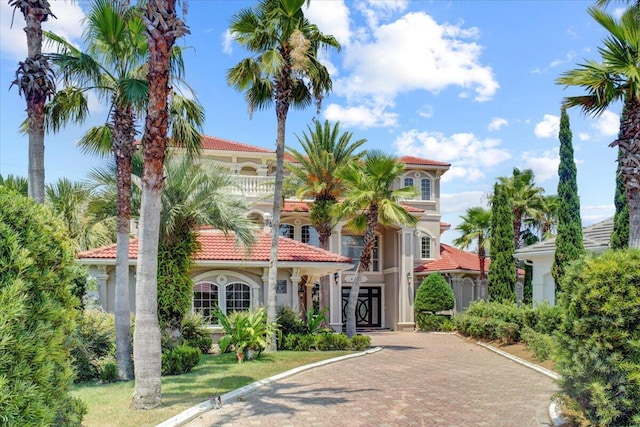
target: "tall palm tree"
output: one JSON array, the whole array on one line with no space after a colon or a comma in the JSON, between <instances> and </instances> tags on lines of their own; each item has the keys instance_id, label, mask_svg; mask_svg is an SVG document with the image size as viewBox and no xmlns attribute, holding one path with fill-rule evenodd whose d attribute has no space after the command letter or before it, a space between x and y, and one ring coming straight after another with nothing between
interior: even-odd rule
<instances>
[{"instance_id":1,"label":"tall palm tree","mask_svg":"<svg viewBox=\"0 0 640 427\"><path fill-rule=\"evenodd\" d=\"M536 186L534 180L535 179L533 171L529 169L522 170L514 168L511 176L505 177L499 177L498 180L505 192L507 197L510 202L513 213L514 244L516 250L520 248L522 241L523 223L526 218L532 218L538 216L541 209L541 205L544 191L541 187Z\"/></svg>"},{"instance_id":2,"label":"tall palm tree","mask_svg":"<svg viewBox=\"0 0 640 427\"><path fill-rule=\"evenodd\" d=\"M456 227L457 231L461 232L461 236L453 241L455 245L465 249L475 243L477 247L477 253L479 262L480 276L480 283L484 284L486 277L485 269L486 251L490 245L491 211L480 207L467 208L466 214L461 216L463 222Z\"/></svg>"},{"instance_id":3,"label":"tall palm tree","mask_svg":"<svg viewBox=\"0 0 640 427\"><path fill-rule=\"evenodd\" d=\"M136 299L136 311L134 335L135 388L132 406L137 409L149 409L157 407L161 404L161 355L160 334L157 309L157 260L159 239L162 190L164 182L164 166L169 126L169 116L168 105L171 92L169 82L171 71L171 58L176 40L190 32L176 11L176 0L147 0L142 18L146 30L149 52L147 82L149 92L143 140L143 167L141 208L139 238L139 254L137 264Z\"/></svg>"},{"instance_id":4,"label":"tall palm tree","mask_svg":"<svg viewBox=\"0 0 640 427\"><path fill-rule=\"evenodd\" d=\"M352 133L348 131L340 134L339 121L332 126L327 120L323 124L315 119L315 129L308 125L308 132L297 138L302 148L302 152L286 146L287 151L295 160L297 164L287 164L287 168L290 172L289 183L296 191L296 196L301 199L313 199L315 203L311 205L309 218L313 227L317 230L321 249L329 250L329 240L336 222L331 210L343 191L343 185L336 175L337 171L358 158L362 155L356 152L367 140L361 139L351 143ZM320 308L328 308L329 276L322 276L320 286Z\"/></svg>"},{"instance_id":5,"label":"tall palm tree","mask_svg":"<svg viewBox=\"0 0 640 427\"><path fill-rule=\"evenodd\" d=\"M19 93L24 96L27 104L28 124L29 154L28 179L29 180L28 191L29 196L39 203L44 203L45 196L44 143L45 130L44 123L44 107L47 99L54 95L55 89L55 79L46 56L42 56L42 23L48 20L49 16L55 17L51 11L49 0L9 0L9 5L21 11L26 22L25 30L27 37L28 55L24 62L20 62L16 71L16 79L11 83L18 86Z\"/></svg>"},{"instance_id":6,"label":"tall palm tree","mask_svg":"<svg viewBox=\"0 0 640 427\"><path fill-rule=\"evenodd\" d=\"M104 220L98 217L92 208L96 195L87 183L73 182L66 178L61 178L56 183L46 185L46 202L62 220L69 237L73 240L75 252L106 245L113 242L114 232L110 219Z\"/></svg>"},{"instance_id":7,"label":"tall palm tree","mask_svg":"<svg viewBox=\"0 0 640 427\"><path fill-rule=\"evenodd\" d=\"M362 276L364 272L369 270L376 237L375 233L378 226L399 225L415 225L418 221L399 202L403 199L409 199L415 195L415 190L412 186L393 190L392 185L398 182L404 170L404 165L396 161L394 157L381 152L369 152L361 162L351 162L344 168L336 172L345 186L344 199L336 205L334 211L337 216L349 218L345 223L345 227L356 232L364 232L363 247L348 298L346 333L351 338L356 332L356 318L355 313Z\"/></svg>"},{"instance_id":8,"label":"tall palm tree","mask_svg":"<svg viewBox=\"0 0 640 427\"><path fill-rule=\"evenodd\" d=\"M525 226L530 235L533 239L533 243L551 238L555 236L558 222L558 217L559 199L557 195L544 195L540 201L539 208L534 214L534 216L525 218ZM528 239L525 238L525 244Z\"/></svg>"},{"instance_id":9,"label":"tall palm tree","mask_svg":"<svg viewBox=\"0 0 640 427\"><path fill-rule=\"evenodd\" d=\"M640 163L640 62L637 58L640 54L640 4L636 4L627 9L619 19L598 8L593 7L588 9L589 14L609 33L599 50L601 62L590 60L574 69L563 73L556 81L559 85L582 87L587 95L566 97L563 104L567 107L579 106L587 115L600 116L613 102L622 101L625 113L621 123L618 138L610 144L619 147L620 154L619 163L620 174L626 191L626 197L629 210L629 247L640 248L640 175L637 168Z\"/></svg>"},{"instance_id":10,"label":"tall palm tree","mask_svg":"<svg viewBox=\"0 0 640 427\"><path fill-rule=\"evenodd\" d=\"M236 89L244 92L251 113L256 109L267 109L274 103L277 121L276 168L272 222L272 230L279 230L282 201L285 142L285 128L289 107L306 108L315 99L319 110L322 97L331 90L332 84L327 68L317 59L318 49L332 47L339 49L340 45L334 37L325 35L305 18L302 8L306 0L261 0L254 8L242 10L232 18L230 29L236 40L254 55L244 59L227 72L227 81ZM279 233L273 232L272 237L269 266L267 308L267 314L270 321L276 321L276 291L278 244Z\"/></svg>"},{"instance_id":11,"label":"tall palm tree","mask_svg":"<svg viewBox=\"0 0 640 427\"><path fill-rule=\"evenodd\" d=\"M135 124L137 118L144 110L147 94L144 66L147 54L147 48L142 21L128 5L114 0L96 0L87 16L83 38L88 47L85 53L63 38L51 33L46 34L58 48L58 53L51 55L52 61L59 69L59 73L68 84L67 89L83 95L71 99L67 106L54 99L49 109L52 114L48 118L49 127L55 130L69 119L63 112L75 109L84 101L87 92L92 91L110 104L110 116L106 125L90 128L82 138L79 145L84 152L105 156L112 152L115 160L118 185L116 209L116 221L117 239L115 309L116 329L116 357L120 379L129 380L133 378L133 365L131 357L129 286L129 241L131 210L131 158L136 150L135 137L136 133Z\"/></svg>"}]
</instances>

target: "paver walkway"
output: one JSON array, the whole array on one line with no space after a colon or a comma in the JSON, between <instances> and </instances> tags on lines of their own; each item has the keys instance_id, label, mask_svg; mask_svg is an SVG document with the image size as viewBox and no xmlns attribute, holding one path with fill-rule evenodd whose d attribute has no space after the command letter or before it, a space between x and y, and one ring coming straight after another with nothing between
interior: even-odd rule
<instances>
[{"instance_id":1,"label":"paver walkway","mask_svg":"<svg viewBox=\"0 0 640 427\"><path fill-rule=\"evenodd\" d=\"M265 386L236 401L225 403L221 409L209 411L186 425L190 427L219 426L266 426L275 427L298 426L492 426L507 426L522 427L548 425L547 411L551 396L557 389L551 379L457 336L446 334L372 332L372 345L384 347L382 351L312 369Z\"/></svg>"}]
</instances>

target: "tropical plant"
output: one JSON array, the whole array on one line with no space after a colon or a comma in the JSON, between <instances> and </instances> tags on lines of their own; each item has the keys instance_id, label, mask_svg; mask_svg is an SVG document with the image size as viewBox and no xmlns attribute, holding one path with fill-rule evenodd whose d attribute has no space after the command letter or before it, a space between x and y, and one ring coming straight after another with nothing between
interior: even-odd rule
<instances>
[{"instance_id":1,"label":"tropical plant","mask_svg":"<svg viewBox=\"0 0 640 427\"><path fill-rule=\"evenodd\" d=\"M69 395L74 376L70 354L70 339L75 329L78 300L72 296L70 283L74 276L74 253L60 221L48 208L38 205L32 200L0 186L0 263L2 270L0 277L0 368L0 424L10 426L36 426L63 425L80 426L82 417L86 410L81 402ZM67 422L59 423L63 418Z\"/></svg>"},{"instance_id":2,"label":"tropical plant","mask_svg":"<svg viewBox=\"0 0 640 427\"><path fill-rule=\"evenodd\" d=\"M237 311L233 312L227 316L219 307L216 307L215 316L225 331L225 335L219 339L218 344L222 352L232 349L236 353L236 358L239 363L246 359L251 360L255 355L259 356L264 349L269 345L269 341L274 337L278 330L277 324L273 322L269 322L267 317L266 310L262 307L253 310L245 311Z\"/></svg>"},{"instance_id":3,"label":"tropical plant","mask_svg":"<svg viewBox=\"0 0 640 427\"><path fill-rule=\"evenodd\" d=\"M457 231L461 232L461 236L454 240L455 245L463 249L469 248L472 244L476 244L479 263L480 278L480 282L484 284L486 277L485 263L486 257L486 252L489 248L490 244L491 216L491 211L480 207L467 208L466 214L461 216L463 222L456 227Z\"/></svg>"},{"instance_id":4,"label":"tropical plant","mask_svg":"<svg viewBox=\"0 0 640 427\"><path fill-rule=\"evenodd\" d=\"M108 219L100 219L92 209L96 194L86 183L74 182L62 177L55 183L46 185L46 202L61 219L69 236L73 240L75 253L81 251L113 243L114 237L112 222Z\"/></svg>"},{"instance_id":5,"label":"tropical plant","mask_svg":"<svg viewBox=\"0 0 640 427\"><path fill-rule=\"evenodd\" d=\"M452 310L455 306L455 296L450 286L445 279L439 272L431 273L422 283L418 288L415 300L415 308L416 312L427 312L434 314L443 311Z\"/></svg>"},{"instance_id":6,"label":"tropical plant","mask_svg":"<svg viewBox=\"0 0 640 427\"><path fill-rule=\"evenodd\" d=\"M582 223L580 215L580 203L577 185L577 172L573 154L572 137L568 114L563 106L561 114L559 137L560 141L560 161L558 169L559 180L558 185L558 197L560 201L558 209L558 234L556 238L552 275L556 283L556 295L560 290L561 279L568 264L584 255L584 250L582 230Z\"/></svg>"},{"instance_id":7,"label":"tropical plant","mask_svg":"<svg viewBox=\"0 0 640 427\"><path fill-rule=\"evenodd\" d=\"M579 106L587 115L600 116L613 102L622 101L624 113L618 138L610 144L619 147L620 154L619 163L619 171L625 188L629 215L629 247L640 248L640 176L637 171L640 163L640 80L640 64L637 59L640 52L640 5L636 4L628 8L619 19L595 7L588 8L588 13L609 33L599 50L601 62L590 60L574 69L564 73L555 81L567 87L580 87L587 91L586 95L565 97L564 102L565 107Z\"/></svg>"},{"instance_id":8,"label":"tropical plant","mask_svg":"<svg viewBox=\"0 0 640 427\"><path fill-rule=\"evenodd\" d=\"M345 227L355 232L364 232L363 249L359 259L357 268L350 291L347 307L347 318L346 331L349 338L353 337L356 332L356 320L355 311L362 277L364 272L369 270L376 237L375 233L378 226L401 225L414 226L418 221L399 202L403 199L409 199L415 195L415 189L411 187L405 187L393 190L392 185L398 182L404 170L404 165L400 163L393 157L381 152L368 152L362 161L352 162L336 173L345 185L344 199L335 205L334 214L340 218L346 217Z\"/></svg>"},{"instance_id":9,"label":"tropical plant","mask_svg":"<svg viewBox=\"0 0 640 427\"><path fill-rule=\"evenodd\" d=\"M487 283L489 299L496 302L509 301L515 301L515 289L516 271L513 259L515 239L513 237L514 230L513 211L510 207L508 195L501 183L496 183L491 201L492 212L491 233L491 260Z\"/></svg>"},{"instance_id":10,"label":"tropical plant","mask_svg":"<svg viewBox=\"0 0 640 427\"><path fill-rule=\"evenodd\" d=\"M164 179L164 165L169 125L169 113L168 109L170 92L171 58L175 41L190 31L176 13L176 0L148 0L145 5L142 20L146 30L149 52L147 81L149 94L144 136L142 141L144 162L142 182L142 190L136 289L136 310L134 340L135 388L132 404L136 409L150 409L159 406L161 402L161 369L160 332L157 311L157 262L160 226L160 217Z\"/></svg>"},{"instance_id":11,"label":"tropical plant","mask_svg":"<svg viewBox=\"0 0 640 427\"><path fill-rule=\"evenodd\" d=\"M315 128L308 126L308 133L303 133L302 137L296 136L302 148L302 152L287 146L286 151L294 158L295 163L288 163L286 166L290 173L284 186L294 188L296 196L301 199L313 199L310 209L309 218L313 227L317 230L321 249L329 250L329 239L335 225L335 218L330 211L342 193L343 187L336 175L336 171L362 155L356 152L367 140L361 139L351 143L352 132L340 133L338 121L332 127L328 120L323 123L314 119ZM322 276L320 280L320 309L328 308L330 276Z\"/></svg>"},{"instance_id":12,"label":"tropical plant","mask_svg":"<svg viewBox=\"0 0 640 427\"><path fill-rule=\"evenodd\" d=\"M309 334L314 335L324 330L323 326L327 319L326 314L329 310L325 308L316 313L312 305L308 310L305 311L305 316L307 332Z\"/></svg>"},{"instance_id":13,"label":"tropical plant","mask_svg":"<svg viewBox=\"0 0 640 427\"><path fill-rule=\"evenodd\" d=\"M51 11L49 0L9 0L9 5L21 11L26 22L25 30L27 38L28 55L24 62L19 62L16 77L12 84L17 86L20 95L24 95L27 106L29 143L28 190L28 195L39 203L44 203L45 194L44 145L45 127L44 104L55 92L55 79L54 74L50 67L47 56L42 54L42 23L48 20L49 16L55 17Z\"/></svg>"},{"instance_id":14,"label":"tropical plant","mask_svg":"<svg viewBox=\"0 0 640 427\"><path fill-rule=\"evenodd\" d=\"M545 195L540 199L539 209L535 212L533 217L524 218L525 228L522 240L524 245L534 244L540 241L546 240L555 236L557 232L558 214L558 209L560 202L558 195Z\"/></svg>"},{"instance_id":15,"label":"tropical plant","mask_svg":"<svg viewBox=\"0 0 640 427\"><path fill-rule=\"evenodd\" d=\"M332 83L327 68L317 59L318 49L341 46L334 37L325 35L305 18L302 8L307 0L261 0L254 8L242 10L232 18L230 30L236 40L248 50L253 56L244 59L227 72L227 80L231 86L244 93L251 113L257 109L268 109L274 102L277 121L276 165L272 222L272 230L279 230L282 204L285 144L285 126L289 108L307 108L315 98L319 110L323 96L331 90ZM275 231L272 236L269 266L267 298L266 308L270 321L276 321L276 290L279 234Z\"/></svg>"},{"instance_id":16,"label":"tropical plant","mask_svg":"<svg viewBox=\"0 0 640 427\"><path fill-rule=\"evenodd\" d=\"M20 194L26 197L28 196L28 179L20 176L15 176L10 174L4 178L0 174L0 186L3 186Z\"/></svg>"}]
</instances>

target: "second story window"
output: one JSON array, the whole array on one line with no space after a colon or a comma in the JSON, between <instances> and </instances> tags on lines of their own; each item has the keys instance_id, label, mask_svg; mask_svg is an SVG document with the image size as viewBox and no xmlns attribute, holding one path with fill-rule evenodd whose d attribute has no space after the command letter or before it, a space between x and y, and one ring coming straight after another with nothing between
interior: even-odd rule
<instances>
[{"instance_id":1,"label":"second story window","mask_svg":"<svg viewBox=\"0 0 640 427\"><path fill-rule=\"evenodd\" d=\"M279 232L280 236L289 237L287 238L293 239L294 237L294 226L290 224L280 224L279 228Z\"/></svg>"},{"instance_id":2,"label":"second story window","mask_svg":"<svg viewBox=\"0 0 640 427\"><path fill-rule=\"evenodd\" d=\"M363 236L353 235L342 235L342 255L352 258L355 265L351 271L355 271L357 268L360 256L363 250L364 244L364 240ZM371 258L371 262L369 271L374 272L380 271L379 242L379 238L376 236L374 247Z\"/></svg>"},{"instance_id":3,"label":"second story window","mask_svg":"<svg viewBox=\"0 0 640 427\"><path fill-rule=\"evenodd\" d=\"M421 181L421 199L424 200L431 200L431 180L427 178L423 178Z\"/></svg>"},{"instance_id":4,"label":"second story window","mask_svg":"<svg viewBox=\"0 0 640 427\"><path fill-rule=\"evenodd\" d=\"M406 177L405 179L404 177L404 187L412 187L414 185L414 181L413 178Z\"/></svg>"},{"instance_id":5,"label":"second story window","mask_svg":"<svg viewBox=\"0 0 640 427\"><path fill-rule=\"evenodd\" d=\"M317 230L311 225L305 225L301 227L301 238L302 242L311 245L318 247L320 246L319 237Z\"/></svg>"},{"instance_id":6,"label":"second story window","mask_svg":"<svg viewBox=\"0 0 640 427\"><path fill-rule=\"evenodd\" d=\"M431 243L432 239L429 237L422 237L421 240L421 258L424 259L428 259L432 258L431 255Z\"/></svg>"}]
</instances>

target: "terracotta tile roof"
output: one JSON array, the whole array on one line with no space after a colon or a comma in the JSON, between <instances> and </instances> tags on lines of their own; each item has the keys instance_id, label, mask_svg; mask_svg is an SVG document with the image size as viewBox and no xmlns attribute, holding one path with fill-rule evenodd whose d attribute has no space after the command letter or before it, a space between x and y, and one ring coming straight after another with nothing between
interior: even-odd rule
<instances>
[{"instance_id":1,"label":"terracotta tile roof","mask_svg":"<svg viewBox=\"0 0 640 427\"><path fill-rule=\"evenodd\" d=\"M443 222L440 222L440 227L443 228L450 228L451 226L451 224Z\"/></svg>"},{"instance_id":2,"label":"terracotta tile roof","mask_svg":"<svg viewBox=\"0 0 640 427\"><path fill-rule=\"evenodd\" d=\"M202 138L202 148L211 150L228 151L271 153L275 155L275 151L261 147L251 145L228 140L220 138L203 135Z\"/></svg>"},{"instance_id":3,"label":"terracotta tile roof","mask_svg":"<svg viewBox=\"0 0 640 427\"><path fill-rule=\"evenodd\" d=\"M286 200L283 205L282 212L308 212L313 202L301 201L296 201ZM402 205L408 212L413 213L419 213L426 212L422 209L403 204Z\"/></svg>"},{"instance_id":4,"label":"terracotta tile roof","mask_svg":"<svg viewBox=\"0 0 640 427\"><path fill-rule=\"evenodd\" d=\"M219 231L209 231L200 233L198 240L201 245L201 249L194 258L197 261L268 261L270 253L271 235L263 232L258 233L256 242L249 253L245 253L244 249L241 245L237 245L233 233L226 235ZM284 237L279 238L278 261L301 262L319 262L350 263L352 259L334 253ZM78 259L116 259L116 244L78 253ZM130 259L137 259L138 245L138 239L130 239L129 254Z\"/></svg>"},{"instance_id":5,"label":"terracotta tile roof","mask_svg":"<svg viewBox=\"0 0 640 427\"><path fill-rule=\"evenodd\" d=\"M442 271L461 270L480 271L479 264L479 260L477 254L461 250L445 244L440 244L440 258L426 263L414 269L415 272L429 272ZM490 263L490 259L486 257L485 264L485 271L488 271Z\"/></svg>"},{"instance_id":6,"label":"terracotta tile roof","mask_svg":"<svg viewBox=\"0 0 640 427\"><path fill-rule=\"evenodd\" d=\"M444 166L448 167L452 165L449 163L442 162L411 156L403 156L399 158L398 157L398 161L405 164L427 165L430 166Z\"/></svg>"}]
</instances>

